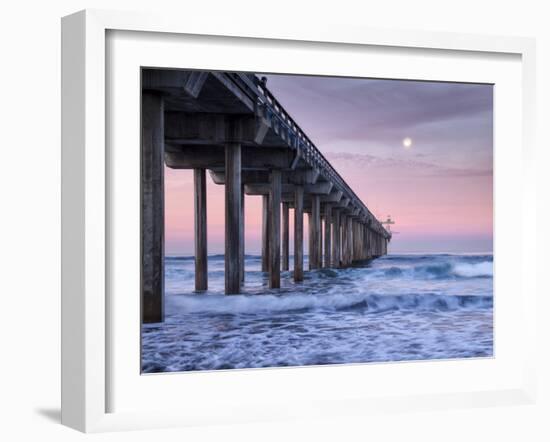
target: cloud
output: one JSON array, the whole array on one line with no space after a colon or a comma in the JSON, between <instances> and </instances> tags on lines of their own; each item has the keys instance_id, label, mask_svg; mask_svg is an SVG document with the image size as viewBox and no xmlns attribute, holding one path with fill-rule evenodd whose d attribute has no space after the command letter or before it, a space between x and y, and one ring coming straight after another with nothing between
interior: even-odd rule
<instances>
[{"instance_id":1,"label":"cloud","mask_svg":"<svg viewBox=\"0 0 550 442\"><path fill-rule=\"evenodd\" d=\"M358 169L365 170L375 168L379 171L384 168L390 173L396 174L396 176L405 172L411 175L418 177L485 177L492 176L492 169L473 169L444 167L428 162L411 159L383 158L367 154L361 154L345 152L329 152L324 154L331 162L349 165L352 165Z\"/></svg>"},{"instance_id":2,"label":"cloud","mask_svg":"<svg viewBox=\"0 0 550 442\"><path fill-rule=\"evenodd\" d=\"M327 115L338 115L338 124L323 125L327 131L344 127L348 135L367 129L373 132L372 136L377 138L383 134L397 130L410 130L416 127L448 122L452 120L475 120L480 114L492 114L493 102L493 91L491 85L439 82L338 78L309 76L305 77L269 75L268 85L280 99L281 103L293 114L299 116L298 123L311 117L312 121L320 120L328 124Z\"/></svg>"}]
</instances>

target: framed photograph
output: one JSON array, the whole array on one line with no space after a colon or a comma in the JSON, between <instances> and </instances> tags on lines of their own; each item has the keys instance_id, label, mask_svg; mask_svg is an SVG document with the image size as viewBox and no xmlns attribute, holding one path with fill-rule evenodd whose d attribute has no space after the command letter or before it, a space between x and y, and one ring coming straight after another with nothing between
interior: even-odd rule
<instances>
[{"instance_id":1,"label":"framed photograph","mask_svg":"<svg viewBox=\"0 0 550 442\"><path fill-rule=\"evenodd\" d=\"M530 39L344 28L290 30L251 23L249 28L222 27L200 21L183 25L169 17L87 10L63 18L62 351L62 422L85 432L363 414L372 412L531 403L534 399L536 287L533 280L536 240L527 234L534 211L534 178L527 173L532 156L534 97L534 42Z\"/></svg>"}]
</instances>

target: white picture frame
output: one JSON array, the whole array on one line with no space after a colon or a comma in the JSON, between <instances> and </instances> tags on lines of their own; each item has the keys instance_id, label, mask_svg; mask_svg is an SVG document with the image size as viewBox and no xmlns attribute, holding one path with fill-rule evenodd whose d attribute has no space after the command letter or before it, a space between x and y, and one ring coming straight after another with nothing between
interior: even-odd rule
<instances>
[{"instance_id":1,"label":"white picture frame","mask_svg":"<svg viewBox=\"0 0 550 442\"><path fill-rule=\"evenodd\" d=\"M510 116L522 115L516 126L519 144L514 149L504 168L522 184L513 183L522 207L515 220L501 221L517 223L519 242L509 249L495 245L495 258L499 271L498 254L517 253L521 262L521 276L510 285L521 290L522 313L514 326L521 329L524 337L535 334L536 298L535 270L536 240L528 232L530 219L534 218L536 189L534 177L529 172L534 156L535 48L533 39L408 31L398 32L337 26L330 27L312 25L297 29L261 22L235 28L230 22L216 23L199 20L182 23L177 17L92 10L86 10L64 18L62 24L62 328L62 423L85 432L285 419L291 417L305 418L314 416L361 415L382 409L387 412L431 408L447 408L509 404L533 403L536 389L535 376L536 367L534 339L527 340L515 368L513 381L485 388L465 382L461 391L449 392L439 384L423 394L418 392L382 391L370 396L361 390L355 395L350 395L346 386L317 394L314 383L305 386L303 391L286 404L274 397L271 404L257 402L253 395L242 394L242 398L232 397L229 404L240 413L223 412L228 403L221 402L218 410L206 404L200 388L195 388L186 400L191 406L131 409L113 407L108 396L114 387L111 374L114 357L110 341L114 320L109 293L112 288L109 246L117 229L111 229L114 197L109 193L113 170L107 149L111 134L106 131L106 121L112 117L107 107L110 80L107 57L114 54L108 50L107 33L141 32L167 36L216 36L219 40L236 38L254 42L269 41L272 45L282 44L286 48L306 42L311 45L332 45L341 48L374 47L381 51L399 48L404 52L417 49L431 50L435 55L468 53L481 60L493 53L517 58L521 75L518 113ZM307 384L314 370L330 378L362 376L365 365L345 367L276 369L251 372L242 371L201 374L182 374L198 385L209 376L207 383L223 388L223 384L266 386L268 382L277 387L286 382ZM405 364L379 364L368 368L369 372L392 371L400 375ZM410 371L421 377L427 374L419 364L409 364ZM449 361L449 370L469 370L459 361ZM480 361L474 369L489 372L492 367ZM520 171L513 171L514 160L519 158L523 166ZM160 375L167 382L177 382L177 376ZM202 390L208 399L214 392ZM501 322L498 326L504 329L511 325ZM500 288L507 286L502 278ZM229 390L223 394L235 394Z\"/></svg>"}]
</instances>

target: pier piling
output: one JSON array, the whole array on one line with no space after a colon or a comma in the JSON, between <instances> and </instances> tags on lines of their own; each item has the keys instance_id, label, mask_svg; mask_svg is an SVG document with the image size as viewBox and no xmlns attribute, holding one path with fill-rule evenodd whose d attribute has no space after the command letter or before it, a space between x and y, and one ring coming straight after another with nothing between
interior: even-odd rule
<instances>
[{"instance_id":1,"label":"pier piling","mask_svg":"<svg viewBox=\"0 0 550 442\"><path fill-rule=\"evenodd\" d=\"M262 272L269 272L269 226L270 222L269 207L269 195L265 193L262 197L262 247L261 251L262 257L262 264L261 268Z\"/></svg>"},{"instance_id":2,"label":"pier piling","mask_svg":"<svg viewBox=\"0 0 550 442\"><path fill-rule=\"evenodd\" d=\"M283 226L282 237L282 271L289 271L289 202L282 202L282 221Z\"/></svg>"},{"instance_id":3,"label":"pier piling","mask_svg":"<svg viewBox=\"0 0 550 442\"><path fill-rule=\"evenodd\" d=\"M304 191L302 186L296 186L294 197L294 281L297 282L303 281L303 201Z\"/></svg>"},{"instance_id":4,"label":"pier piling","mask_svg":"<svg viewBox=\"0 0 550 442\"><path fill-rule=\"evenodd\" d=\"M332 211L334 212L332 219L332 255L331 259L332 263L332 267L336 268L340 268L340 240L341 236L340 225L340 210L336 208Z\"/></svg>"},{"instance_id":5,"label":"pier piling","mask_svg":"<svg viewBox=\"0 0 550 442\"><path fill-rule=\"evenodd\" d=\"M312 211L311 220L311 224L312 226L310 230L312 237L311 241L312 253L310 265L310 269L318 269L320 266L320 256L321 258L320 249L320 226L321 222L320 217L320 197L316 194L311 194L311 213Z\"/></svg>"},{"instance_id":6,"label":"pier piling","mask_svg":"<svg viewBox=\"0 0 550 442\"><path fill-rule=\"evenodd\" d=\"M332 250L331 245L331 237L332 215L332 208L330 202L325 204L324 241L324 267L329 268L331 267L331 254Z\"/></svg>"},{"instance_id":7,"label":"pier piling","mask_svg":"<svg viewBox=\"0 0 550 442\"><path fill-rule=\"evenodd\" d=\"M226 144L225 151L225 290L226 294L236 294L240 292L241 282L240 276L241 244L240 238L242 226L241 195L241 147L240 143L231 141ZM234 134L237 123L232 121L229 125L228 131L229 135L228 139L234 139Z\"/></svg>"},{"instance_id":8,"label":"pier piling","mask_svg":"<svg viewBox=\"0 0 550 442\"><path fill-rule=\"evenodd\" d=\"M281 207L281 170L275 169L270 172L270 179L271 183L269 199L270 203L270 214L271 218L270 227L270 241L269 286L271 288L280 288L280 274L281 270L280 266L281 262L280 248L280 237L281 233L280 229Z\"/></svg>"},{"instance_id":9,"label":"pier piling","mask_svg":"<svg viewBox=\"0 0 550 442\"><path fill-rule=\"evenodd\" d=\"M141 207L142 219L141 242L141 279L142 301L142 322L147 323L160 322L164 320L164 103L161 94L145 90L142 94L142 129L141 144L142 166Z\"/></svg>"},{"instance_id":10,"label":"pier piling","mask_svg":"<svg viewBox=\"0 0 550 442\"><path fill-rule=\"evenodd\" d=\"M207 219L206 196L206 175L204 169L194 169L194 222L195 244L195 291L204 291L208 289L207 272L208 274L207 249Z\"/></svg>"}]
</instances>

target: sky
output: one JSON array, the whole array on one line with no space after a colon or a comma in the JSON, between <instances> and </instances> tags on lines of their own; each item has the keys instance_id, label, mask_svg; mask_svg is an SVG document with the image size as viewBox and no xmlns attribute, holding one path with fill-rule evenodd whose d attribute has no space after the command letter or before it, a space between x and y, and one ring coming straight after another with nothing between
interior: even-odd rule
<instances>
[{"instance_id":1,"label":"sky","mask_svg":"<svg viewBox=\"0 0 550 442\"><path fill-rule=\"evenodd\" d=\"M266 75L268 87L279 101L377 218L383 221L389 214L395 222L391 229L395 232L389 246L389 253L411 252L424 253L440 252L471 253L492 252L493 210L493 85L282 75ZM192 171L165 169L166 254L193 255L193 206ZM208 180L208 232L209 254L224 253L224 188ZM261 227L261 196L247 196L245 203L245 253L256 254L260 249Z\"/></svg>"}]
</instances>

